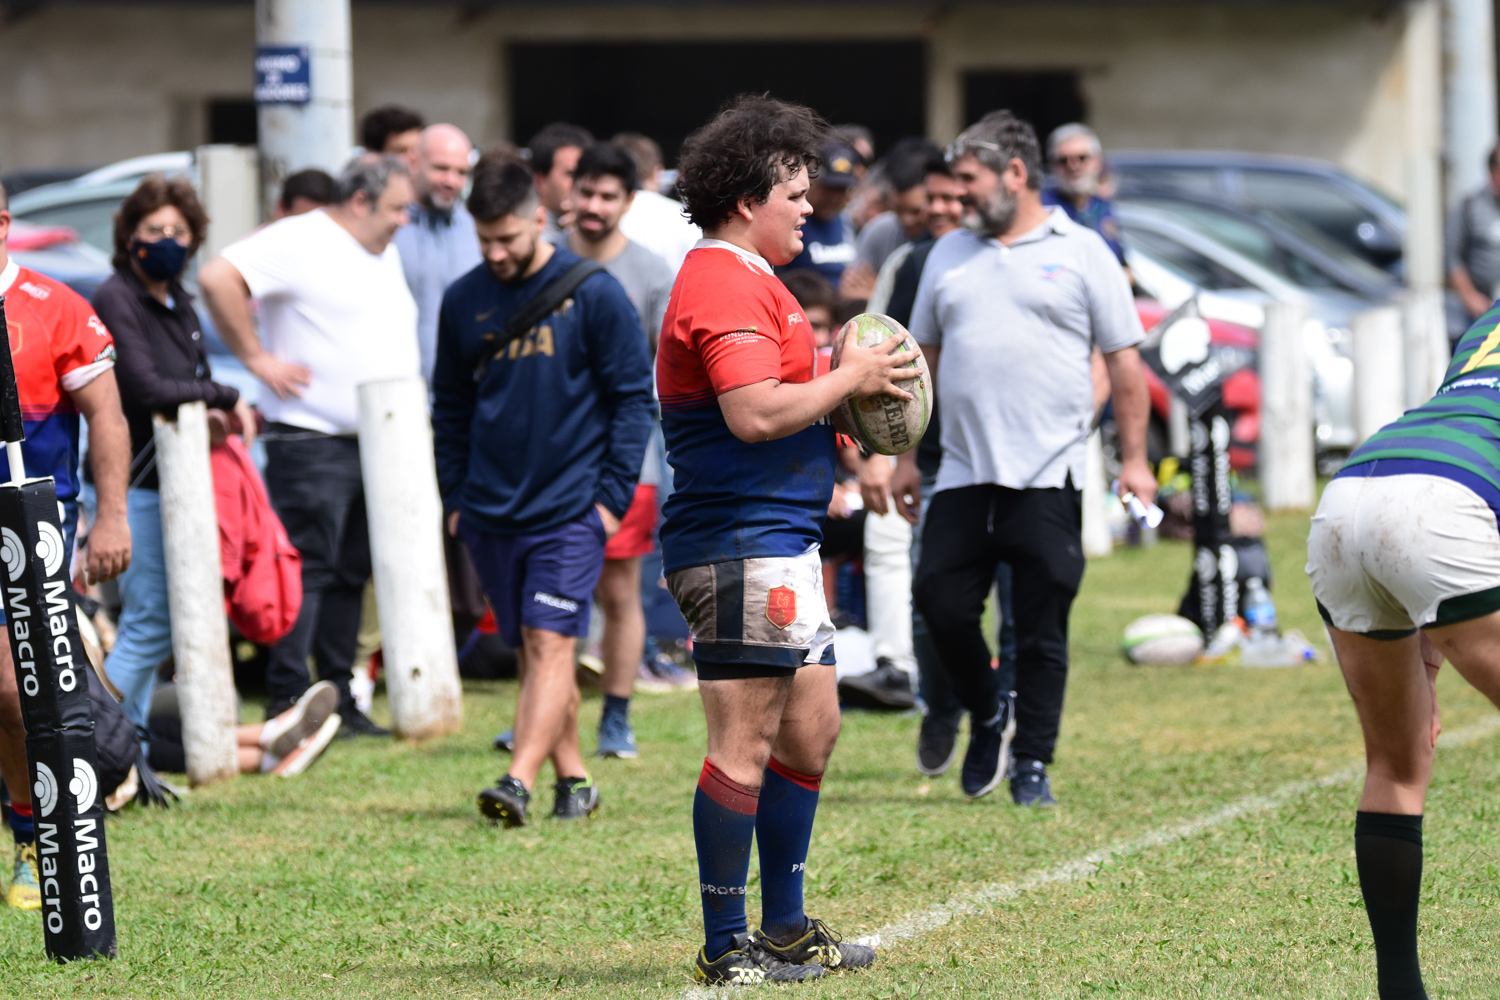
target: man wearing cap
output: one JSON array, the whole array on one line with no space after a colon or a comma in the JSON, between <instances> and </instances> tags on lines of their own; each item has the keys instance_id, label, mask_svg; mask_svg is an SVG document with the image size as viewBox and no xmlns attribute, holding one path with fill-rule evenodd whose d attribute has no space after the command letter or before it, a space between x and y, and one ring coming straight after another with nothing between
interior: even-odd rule
<instances>
[{"instance_id":1,"label":"man wearing cap","mask_svg":"<svg viewBox=\"0 0 1500 1000\"><path fill-rule=\"evenodd\" d=\"M850 201L853 187L857 183L856 166L862 162L854 149L842 140L831 139L822 146L819 173L811 183L807 196L814 213L802 223L803 251L789 263L776 270L780 273L801 268L811 268L819 271L837 288L844 269L855 261L857 252L854 228L843 214Z\"/></svg>"}]
</instances>

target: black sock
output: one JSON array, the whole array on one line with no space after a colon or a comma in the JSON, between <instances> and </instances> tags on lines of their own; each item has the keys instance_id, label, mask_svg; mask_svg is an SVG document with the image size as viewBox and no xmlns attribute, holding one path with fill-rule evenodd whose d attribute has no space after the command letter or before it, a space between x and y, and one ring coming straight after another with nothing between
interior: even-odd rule
<instances>
[{"instance_id":1,"label":"black sock","mask_svg":"<svg viewBox=\"0 0 1500 1000\"><path fill-rule=\"evenodd\" d=\"M1417 941L1418 909L1423 857L1422 842L1422 817L1357 811L1355 829L1356 858L1362 893L1373 934L1377 964L1379 1000L1428 1000L1421 978Z\"/></svg>"},{"instance_id":2,"label":"black sock","mask_svg":"<svg viewBox=\"0 0 1500 1000\"><path fill-rule=\"evenodd\" d=\"M622 697L612 695L605 693L603 701L603 714L617 713L623 716L628 714L630 696Z\"/></svg>"}]
</instances>

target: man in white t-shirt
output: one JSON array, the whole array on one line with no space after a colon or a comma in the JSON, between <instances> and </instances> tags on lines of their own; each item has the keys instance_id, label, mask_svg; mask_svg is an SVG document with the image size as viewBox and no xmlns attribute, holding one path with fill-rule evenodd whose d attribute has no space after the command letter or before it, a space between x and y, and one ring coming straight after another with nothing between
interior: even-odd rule
<instances>
[{"instance_id":1,"label":"man in white t-shirt","mask_svg":"<svg viewBox=\"0 0 1500 1000\"><path fill-rule=\"evenodd\" d=\"M230 246L200 271L199 282L224 342L271 391L262 393L259 407L268 420L266 480L270 497L302 559L303 601L295 628L273 649L267 673L271 717L288 707L310 686L307 655L315 656L320 677L340 687L343 729L354 734L388 735L355 707L348 687L356 651L363 588L370 575L369 541L357 435L357 386L372 381L420 374L416 310L393 239L415 194L406 166L398 156L365 154L352 161L338 178L337 201L326 208L273 223ZM250 314L250 299L259 302L259 334Z\"/></svg>"}]
</instances>

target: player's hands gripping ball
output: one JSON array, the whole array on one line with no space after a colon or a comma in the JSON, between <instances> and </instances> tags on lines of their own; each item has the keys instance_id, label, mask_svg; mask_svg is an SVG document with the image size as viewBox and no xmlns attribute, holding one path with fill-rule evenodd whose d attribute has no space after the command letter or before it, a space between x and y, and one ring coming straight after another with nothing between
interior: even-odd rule
<instances>
[{"instance_id":1,"label":"player's hands gripping ball","mask_svg":"<svg viewBox=\"0 0 1500 1000\"><path fill-rule=\"evenodd\" d=\"M849 347L872 349L882 355L886 366L882 385L869 392L860 392L840 404L832 413L836 429L860 443L869 451L887 455L901 454L916 446L929 423L933 404L932 387L920 348L902 325L890 317L879 314L865 313L855 317L841 329L834 341L831 367L836 371Z\"/></svg>"}]
</instances>

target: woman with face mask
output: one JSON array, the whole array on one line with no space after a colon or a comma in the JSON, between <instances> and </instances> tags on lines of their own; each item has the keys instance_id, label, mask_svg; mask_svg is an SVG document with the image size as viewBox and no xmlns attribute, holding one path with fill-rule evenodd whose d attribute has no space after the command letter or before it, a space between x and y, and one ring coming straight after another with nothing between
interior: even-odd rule
<instances>
[{"instance_id":1,"label":"woman with face mask","mask_svg":"<svg viewBox=\"0 0 1500 1000\"><path fill-rule=\"evenodd\" d=\"M116 643L106 661L106 673L123 694L125 714L139 726L145 727L156 669L172 652L152 417L156 412L174 418L180 403L203 400L209 408L211 437L218 443L229 433L243 433L248 442L256 429L252 412L234 387L213 382L199 317L181 279L189 260L203 242L209 220L187 178L151 175L123 202L114 220L114 274L94 294L92 306L114 337L117 354L116 371L122 405L131 433L133 455L127 512L133 543L132 565L119 579L122 607Z\"/></svg>"}]
</instances>

